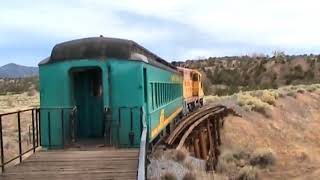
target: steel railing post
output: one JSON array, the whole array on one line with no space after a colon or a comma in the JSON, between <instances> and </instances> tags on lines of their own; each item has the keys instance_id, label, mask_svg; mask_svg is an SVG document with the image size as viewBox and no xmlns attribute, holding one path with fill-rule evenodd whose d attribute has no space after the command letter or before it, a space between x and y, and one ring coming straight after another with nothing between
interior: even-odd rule
<instances>
[{"instance_id":1,"label":"steel railing post","mask_svg":"<svg viewBox=\"0 0 320 180\"><path fill-rule=\"evenodd\" d=\"M65 144L64 140L65 142L64 129L64 111L65 110L61 109L61 127L62 135L61 133L62 139L62 143L63 149Z\"/></svg>"},{"instance_id":2,"label":"steel railing post","mask_svg":"<svg viewBox=\"0 0 320 180\"><path fill-rule=\"evenodd\" d=\"M20 114L20 110L17 114L18 120L18 131L19 145L19 156L20 164L22 161L22 154L21 156L22 152L21 137L21 125Z\"/></svg>"},{"instance_id":3,"label":"steel railing post","mask_svg":"<svg viewBox=\"0 0 320 180\"><path fill-rule=\"evenodd\" d=\"M38 125L38 109L35 109L35 122L36 128L35 126L36 132L36 139L37 145L35 146L39 147L39 137L38 132L39 134Z\"/></svg>"},{"instance_id":4,"label":"steel railing post","mask_svg":"<svg viewBox=\"0 0 320 180\"><path fill-rule=\"evenodd\" d=\"M41 138L42 140L41 136L42 138L41 133L42 133L41 126L41 107L38 111L38 116L39 130L39 134L38 132L39 136L39 141L40 145L39 143L40 147L42 144Z\"/></svg>"},{"instance_id":5,"label":"steel railing post","mask_svg":"<svg viewBox=\"0 0 320 180\"><path fill-rule=\"evenodd\" d=\"M32 109L32 129L33 143L33 151L35 154L35 130L34 115L34 109Z\"/></svg>"},{"instance_id":6,"label":"steel railing post","mask_svg":"<svg viewBox=\"0 0 320 180\"><path fill-rule=\"evenodd\" d=\"M50 120L51 122L50 112L49 110L48 113L48 140L49 148L51 148L51 123Z\"/></svg>"}]
</instances>

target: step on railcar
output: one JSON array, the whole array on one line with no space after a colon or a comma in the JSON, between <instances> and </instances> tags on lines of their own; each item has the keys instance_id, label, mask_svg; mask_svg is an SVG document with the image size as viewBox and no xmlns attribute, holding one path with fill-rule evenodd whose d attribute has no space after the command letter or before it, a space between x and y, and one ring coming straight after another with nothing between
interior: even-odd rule
<instances>
[{"instance_id":1,"label":"step on railcar","mask_svg":"<svg viewBox=\"0 0 320 180\"><path fill-rule=\"evenodd\" d=\"M148 133L148 141L152 142L164 132L170 131L170 127L181 114L184 106L183 89L183 77L176 67L134 42L129 40L100 37L95 37L70 41L59 44L54 47L50 56L39 64L40 86L41 146L48 148L62 148L66 146L83 142L95 142L118 147L138 147L142 130L142 117L146 118Z\"/></svg>"}]
</instances>

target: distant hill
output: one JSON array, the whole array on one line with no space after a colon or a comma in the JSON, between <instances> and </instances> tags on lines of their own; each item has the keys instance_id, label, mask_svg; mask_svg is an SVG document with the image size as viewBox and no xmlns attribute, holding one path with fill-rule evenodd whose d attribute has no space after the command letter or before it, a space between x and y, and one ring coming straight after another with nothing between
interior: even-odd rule
<instances>
[{"instance_id":1,"label":"distant hill","mask_svg":"<svg viewBox=\"0 0 320 180\"><path fill-rule=\"evenodd\" d=\"M254 56L256 57L246 56L220 57L212 57L207 59L193 60L188 60L185 62L173 62L174 65L195 69L197 69L202 73L205 87L205 93L207 94L223 95L232 94L239 91L275 88L286 85L306 84L319 83L320 81L320 55L307 55L291 56L281 54L272 57L264 56Z\"/></svg>"},{"instance_id":2,"label":"distant hill","mask_svg":"<svg viewBox=\"0 0 320 180\"><path fill-rule=\"evenodd\" d=\"M12 63L5 65L1 67L0 68L0 78L22 78L27 77L38 76L38 68L36 67L32 67L24 66Z\"/></svg>"}]
</instances>

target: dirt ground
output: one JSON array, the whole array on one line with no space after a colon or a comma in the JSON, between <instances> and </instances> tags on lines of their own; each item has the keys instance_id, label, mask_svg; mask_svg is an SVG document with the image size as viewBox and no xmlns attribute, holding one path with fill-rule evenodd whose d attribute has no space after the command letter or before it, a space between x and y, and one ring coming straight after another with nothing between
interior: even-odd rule
<instances>
[{"instance_id":1,"label":"dirt ground","mask_svg":"<svg viewBox=\"0 0 320 180\"><path fill-rule=\"evenodd\" d=\"M252 111L244 112L242 118L230 116L225 119L225 123L222 132L222 143L223 141L222 151L240 147L252 153L255 149L262 148L270 148L276 153L276 165L265 170L259 172L261 179L309 179L319 179L320 175L320 111L320 94L307 92L305 93L298 93L296 98L289 96L285 96L277 99L275 106L271 110L272 116L268 118L259 113Z\"/></svg>"}]
</instances>

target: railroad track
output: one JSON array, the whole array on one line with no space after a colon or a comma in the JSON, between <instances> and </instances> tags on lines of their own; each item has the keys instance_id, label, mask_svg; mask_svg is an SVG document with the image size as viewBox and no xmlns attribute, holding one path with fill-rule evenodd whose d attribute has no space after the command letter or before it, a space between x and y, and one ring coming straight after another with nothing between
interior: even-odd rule
<instances>
[{"instance_id":1,"label":"railroad track","mask_svg":"<svg viewBox=\"0 0 320 180\"><path fill-rule=\"evenodd\" d=\"M223 126L224 122L224 117L230 114L237 116L241 116L231 108L221 105L211 105L202 108L194 112L188 116L182 119L176 127L168 136L164 138L163 143L168 147L173 148L180 149L184 147L188 149L191 153L191 154L197 158L203 159L207 161L208 170L213 170L216 164L220 153L218 147L221 145L220 130Z\"/></svg>"}]
</instances>

